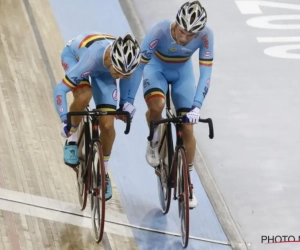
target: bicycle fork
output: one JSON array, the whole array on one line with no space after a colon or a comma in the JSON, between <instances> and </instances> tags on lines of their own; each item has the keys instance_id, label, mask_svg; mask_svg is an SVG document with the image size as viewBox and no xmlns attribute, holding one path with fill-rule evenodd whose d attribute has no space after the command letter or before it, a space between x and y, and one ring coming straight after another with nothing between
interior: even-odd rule
<instances>
[{"instance_id":1,"label":"bicycle fork","mask_svg":"<svg viewBox=\"0 0 300 250\"><path fill-rule=\"evenodd\" d=\"M99 136L99 124L98 119L93 119L92 122L92 138L95 138L90 140L89 139L88 152L89 152L88 155L87 166L88 176L90 181L88 189L88 193L94 195L92 196L97 196L99 195L99 191L98 184L100 180L99 181L99 177L96 173L97 178L96 181L96 186L93 185L93 178L91 178L91 173L93 166L94 162L93 161L95 152L93 146L94 146L94 142L98 140ZM97 166L95 167L94 165L94 168L97 168ZM92 186L92 190L91 188Z\"/></svg>"},{"instance_id":2,"label":"bicycle fork","mask_svg":"<svg viewBox=\"0 0 300 250\"><path fill-rule=\"evenodd\" d=\"M174 154L173 157L171 170L172 176L171 180L173 184L170 184L174 187L173 200L178 200L178 198L181 203L184 200L183 197L184 190L181 189L181 193L177 195L177 188L178 188L177 184L177 180L178 168L179 168L178 163L178 157L179 151L181 148L184 152L185 155L186 153L185 148L183 144L182 133L182 129L181 124L176 124L177 138L176 136L177 141ZM193 184L191 183L190 172L187 165L188 188L189 198L190 199L192 199L193 195ZM182 176L182 173L178 173L181 174Z\"/></svg>"}]
</instances>

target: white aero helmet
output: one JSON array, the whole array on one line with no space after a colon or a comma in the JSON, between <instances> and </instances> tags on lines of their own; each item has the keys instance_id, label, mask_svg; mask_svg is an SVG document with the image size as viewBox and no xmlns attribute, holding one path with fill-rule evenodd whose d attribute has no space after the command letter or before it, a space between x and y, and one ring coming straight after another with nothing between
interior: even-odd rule
<instances>
[{"instance_id":1,"label":"white aero helmet","mask_svg":"<svg viewBox=\"0 0 300 250\"><path fill-rule=\"evenodd\" d=\"M189 32L196 33L200 32L205 26L207 21L207 14L205 10L202 6L199 1L194 1L190 3L188 2L184 3L179 10L176 17L176 20L179 26L183 29Z\"/></svg>"},{"instance_id":2,"label":"white aero helmet","mask_svg":"<svg viewBox=\"0 0 300 250\"><path fill-rule=\"evenodd\" d=\"M131 75L139 65L141 57L141 50L139 45L136 39L128 33L123 37L125 38L119 37L115 40L111 46L110 54L112 62L112 64L115 70L124 75Z\"/></svg>"}]
</instances>

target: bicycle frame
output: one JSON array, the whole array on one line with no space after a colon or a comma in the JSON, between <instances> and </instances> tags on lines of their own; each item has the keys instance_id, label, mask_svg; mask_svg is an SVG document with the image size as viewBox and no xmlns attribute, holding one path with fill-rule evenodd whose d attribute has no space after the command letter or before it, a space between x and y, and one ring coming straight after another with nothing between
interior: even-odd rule
<instances>
[{"instance_id":1,"label":"bicycle frame","mask_svg":"<svg viewBox=\"0 0 300 250\"><path fill-rule=\"evenodd\" d=\"M158 121L151 121L150 124L150 132L148 138L149 141L151 141L153 137L154 131L154 127L158 125L163 123L167 123L166 125L167 127L164 132L163 137L162 138L169 140L167 141L168 145L172 145L172 147L168 146L168 156L169 174L171 174L173 170L173 163L174 153L177 152L181 147L185 152L185 149L182 136L182 130L183 118L182 116L178 116L174 114L171 108L171 104L170 87L171 82L168 82L168 90L166 96L166 113L167 119L163 119ZM206 123L208 123L209 129L209 137L211 140L214 136L213 126L212 121L210 118L204 119L199 118L199 122ZM171 128L171 124L172 122L175 126L176 134L176 138L175 149L173 149L173 140L172 135ZM160 152L163 143L161 143L159 149ZM156 170L156 174L160 174L158 170Z\"/></svg>"},{"instance_id":2,"label":"bicycle frame","mask_svg":"<svg viewBox=\"0 0 300 250\"><path fill-rule=\"evenodd\" d=\"M153 137L154 131L154 127L160 124L167 123L166 126L167 126L164 132L168 134L163 135L163 139L167 139L168 147L168 163L169 169L168 184L170 188L176 186L174 182L176 178L171 178L174 172L176 177L176 174L174 168L176 165L177 152L182 148L185 153L185 149L182 136L182 132L183 116L178 116L174 114L171 108L170 83L169 81L168 85L168 89L166 97L166 115L168 118L157 121L150 121L150 132L148 138L149 141L151 141ZM204 119L199 118L199 122L208 123L209 129L209 137L211 140L214 136L212 120L210 118ZM173 141L171 129L171 123L175 124L176 134L176 138L175 149L173 149ZM193 187L190 184L190 174L188 171L188 180L190 189ZM159 169L156 168L156 174L159 175L160 173ZM177 199L176 194L176 188L174 194L174 199ZM161 143L159 150L160 152L161 147L163 143ZM171 183L169 182L171 179Z\"/></svg>"},{"instance_id":3,"label":"bicycle frame","mask_svg":"<svg viewBox=\"0 0 300 250\"><path fill-rule=\"evenodd\" d=\"M96 109L92 110L89 109L89 106L87 106L86 111L78 112L68 112L67 117L68 124L71 124L71 116L83 116L83 122L84 120L83 128L80 135L78 142L79 145L81 141L84 133L85 145L85 163L86 167L89 161L89 157L91 157L90 153L90 149L94 141L99 140L99 123L98 118L99 116L110 115L116 116L117 115L125 115L127 120L125 132L123 133L128 134L130 130L131 121L129 112L123 111L101 111ZM90 124L89 120L91 121L92 129L92 131L90 131ZM85 168L84 172L84 176L86 174L87 168Z\"/></svg>"},{"instance_id":4,"label":"bicycle frame","mask_svg":"<svg viewBox=\"0 0 300 250\"><path fill-rule=\"evenodd\" d=\"M162 139L167 140L168 148L168 165L169 173L167 178L168 180L168 184L169 188L174 188L173 196L173 200L176 200L180 197L177 197L177 186L176 182L177 176L177 155L180 149L186 152L182 136L182 129L183 129L182 125L183 121L181 117L174 114L171 108L171 104L170 87L171 83L169 81L168 86L168 90L166 96L166 115L168 119L163 119L167 123L166 126L165 133ZM173 150L173 141L171 129L171 123L175 124L176 138L175 148ZM192 189L193 191L193 186L191 182L189 170L187 174L188 178L188 183L190 198L192 198L193 194ZM160 169L156 168L156 174L160 174ZM161 143L159 149L159 153L163 144L163 143ZM159 123L153 122L157 125ZM151 131L150 135L151 136Z\"/></svg>"}]
</instances>

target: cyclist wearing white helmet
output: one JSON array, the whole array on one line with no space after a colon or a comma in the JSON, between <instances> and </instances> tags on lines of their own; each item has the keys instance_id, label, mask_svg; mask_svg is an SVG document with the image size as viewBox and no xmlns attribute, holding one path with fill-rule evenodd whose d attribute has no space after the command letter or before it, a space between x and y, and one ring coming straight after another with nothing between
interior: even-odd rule
<instances>
[{"instance_id":1,"label":"cyclist wearing white helmet","mask_svg":"<svg viewBox=\"0 0 300 250\"><path fill-rule=\"evenodd\" d=\"M74 99L70 107L70 111L84 111L93 96L97 109L106 111L116 109L118 97L116 79L120 79L120 87L129 78L138 67L141 59L141 51L138 43L132 35L127 34L123 37L116 37L109 35L96 32L88 32L82 34L68 42L61 54L62 65L65 71L65 76L54 89L53 95L56 108L62 123L61 135L67 139L64 148L64 160L65 164L73 168L77 167L79 163L78 155L77 136L77 128L82 118L75 116L71 118L71 124L67 124L67 114L68 110L66 96L69 91L72 91ZM99 116L100 137L103 146L107 183L108 183L106 195L107 200L112 197L112 191L110 179L107 172L108 168L108 163L115 137L114 121L114 117L110 116ZM135 108L132 102L124 102L120 104L120 109L130 112L132 119L135 112ZM127 93L121 91L120 96L127 98Z\"/></svg>"},{"instance_id":2,"label":"cyclist wearing white helmet","mask_svg":"<svg viewBox=\"0 0 300 250\"><path fill-rule=\"evenodd\" d=\"M141 64L129 80L133 84L127 84L131 87L130 91L134 93L133 89L138 89L131 86L138 86L143 74L143 81L144 97L148 107L146 114L148 124L152 120L158 120L162 118L162 112L165 106L165 95L168 88L168 81L172 81L172 100L176 110L179 115L184 115L184 119L191 124L199 122L200 110L210 86L210 82L214 53L214 42L213 31L206 25L207 21L207 14L204 8L199 1L185 2L178 11L175 20L163 20L153 25L147 32L141 47L142 53ZM183 131L184 144L187 151L187 161L191 171L193 168L196 143L193 133L193 127L188 124L184 124ZM152 142L147 142L146 159L149 164L154 167L159 166L158 142L160 137L159 130L156 128ZM196 88L191 56L199 48L199 67L200 75ZM190 207L195 208L198 202L195 196L190 201Z\"/></svg>"}]
</instances>

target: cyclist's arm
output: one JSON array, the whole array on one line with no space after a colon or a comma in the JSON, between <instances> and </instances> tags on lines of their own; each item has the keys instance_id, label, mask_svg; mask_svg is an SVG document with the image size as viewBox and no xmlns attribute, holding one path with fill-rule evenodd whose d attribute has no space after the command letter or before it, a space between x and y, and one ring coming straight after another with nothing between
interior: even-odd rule
<instances>
[{"instance_id":1,"label":"cyclist's arm","mask_svg":"<svg viewBox=\"0 0 300 250\"><path fill-rule=\"evenodd\" d=\"M161 27L160 23L156 23L147 33L141 45L141 53L142 55L139 67L136 70L133 74L131 78L125 79L120 79L120 104L124 104L126 102L134 103L135 97L138 89L141 82L143 71L145 66L151 59L156 50L157 46L158 46L161 35Z\"/></svg>"},{"instance_id":2,"label":"cyclist's arm","mask_svg":"<svg viewBox=\"0 0 300 250\"><path fill-rule=\"evenodd\" d=\"M208 32L203 36L199 38L202 40L201 45L199 49L199 66L200 76L199 78L193 105L197 107L202 108L201 107L208 92L210 85L210 84L212 69L214 54L214 36L212 30L208 29Z\"/></svg>"},{"instance_id":3,"label":"cyclist's arm","mask_svg":"<svg viewBox=\"0 0 300 250\"><path fill-rule=\"evenodd\" d=\"M60 119L62 122L67 119L67 114L68 110L66 96L68 92L72 90L72 88L71 88L63 83L64 82L60 82L60 83L56 85L53 92L53 96L56 109L57 112L60 117Z\"/></svg>"},{"instance_id":4,"label":"cyclist's arm","mask_svg":"<svg viewBox=\"0 0 300 250\"><path fill-rule=\"evenodd\" d=\"M67 71L64 77L60 83L55 86L53 93L54 102L56 109L61 121L65 121L67 119L67 115L68 109L66 96L68 92L76 88L79 84L83 85L84 83L89 85L88 76L92 71L95 66L95 59L90 54L88 50L87 52L82 54L78 63Z\"/></svg>"}]
</instances>

